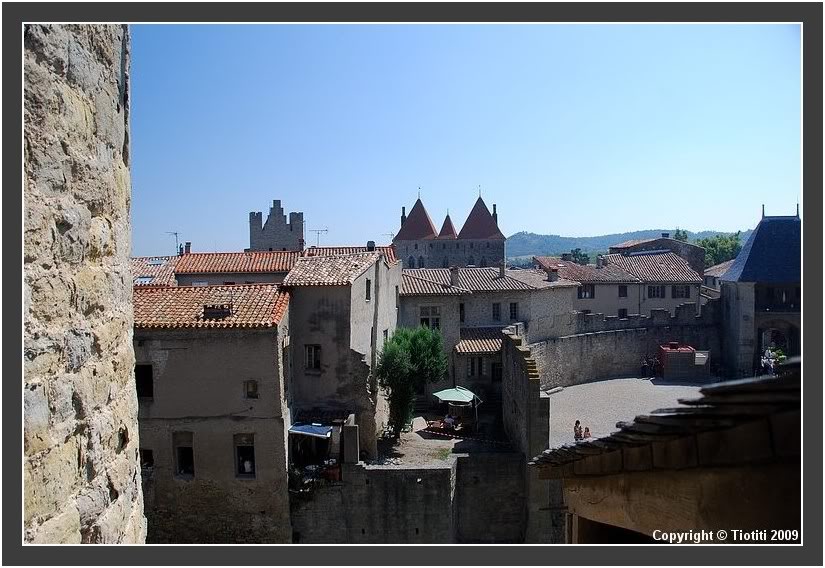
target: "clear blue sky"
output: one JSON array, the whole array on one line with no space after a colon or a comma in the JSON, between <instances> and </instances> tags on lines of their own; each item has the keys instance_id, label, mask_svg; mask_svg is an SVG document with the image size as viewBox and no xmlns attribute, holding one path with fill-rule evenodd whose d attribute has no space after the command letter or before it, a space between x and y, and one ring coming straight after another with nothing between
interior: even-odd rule
<instances>
[{"instance_id":1,"label":"clear blue sky","mask_svg":"<svg viewBox=\"0 0 825 568\"><path fill-rule=\"evenodd\" d=\"M497 202L501 231L586 236L652 228L732 231L754 227L765 202L768 214L792 214L799 199L801 171L800 32L796 25L603 25L137 26L133 26L132 92L133 255L171 254L175 240L165 231L177 231L198 250L241 250L248 246L248 212L267 211L272 199L281 199L287 211L304 211L308 228L329 228L321 244L361 244L370 239L385 243L398 228L401 205L412 206L420 185L422 198L438 228L448 208L459 230L477 195L478 184L489 207Z\"/></svg>"}]
</instances>

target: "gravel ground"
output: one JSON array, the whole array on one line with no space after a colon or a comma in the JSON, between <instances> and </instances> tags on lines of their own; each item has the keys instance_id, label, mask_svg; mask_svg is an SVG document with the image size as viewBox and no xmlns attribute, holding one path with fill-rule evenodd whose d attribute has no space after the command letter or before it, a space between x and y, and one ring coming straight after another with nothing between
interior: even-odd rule
<instances>
[{"instance_id":1,"label":"gravel ground","mask_svg":"<svg viewBox=\"0 0 825 568\"><path fill-rule=\"evenodd\" d=\"M604 437L617 430L615 424L619 421L631 421L637 416L660 408L678 406L677 398L698 398L701 384L667 384L658 379L652 381L641 379L626 378L597 381L565 388L558 392L551 394L550 447L554 448L567 443L573 443L573 427L576 419L580 420L583 428L589 427L593 438Z\"/></svg>"}]
</instances>

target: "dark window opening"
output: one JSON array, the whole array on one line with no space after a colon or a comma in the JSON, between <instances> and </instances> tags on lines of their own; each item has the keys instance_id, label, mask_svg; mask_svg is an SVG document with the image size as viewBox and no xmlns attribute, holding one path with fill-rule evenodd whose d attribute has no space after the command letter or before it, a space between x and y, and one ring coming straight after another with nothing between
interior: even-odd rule
<instances>
[{"instance_id":1,"label":"dark window opening","mask_svg":"<svg viewBox=\"0 0 825 568\"><path fill-rule=\"evenodd\" d=\"M690 299L690 285L673 285L672 288L672 298L685 298Z\"/></svg>"},{"instance_id":2,"label":"dark window opening","mask_svg":"<svg viewBox=\"0 0 825 568\"><path fill-rule=\"evenodd\" d=\"M308 370L321 370L321 345L305 345L305 368Z\"/></svg>"},{"instance_id":3,"label":"dark window opening","mask_svg":"<svg viewBox=\"0 0 825 568\"><path fill-rule=\"evenodd\" d=\"M244 386L245 398L250 399L258 399L258 382L255 380L249 380L244 382Z\"/></svg>"},{"instance_id":4,"label":"dark window opening","mask_svg":"<svg viewBox=\"0 0 825 568\"><path fill-rule=\"evenodd\" d=\"M591 284L586 284L578 287L578 299L590 299L595 298L595 285Z\"/></svg>"},{"instance_id":5,"label":"dark window opening","mask_svg":"<svg viewBox=\"0 0 825 568\"><path fill-rule=\"evenodd\" d=\"M140 398L153 398L153 369L151 364L137 364L135 367L135 375L137 396Z\"/></svg>"},{"instance_id":6,"label":"dark window opening","mask_svg":"<svg viewBox=\"0 0 825 568\"><path fill-rule=\"evenodd\" d=\"M409 268L415 268L415 260L413 256L410 256L408 259Z\"/></svg>"},{"instance_id":7,"label":"dark window opening","mask_svg":"<svg viewBox=\"0 0 825 568\"><path fill-rule=\"evenodd\" d=\"M626 319L628 314L627 309L622 308L624 309L618 309L618 317L621 319Z\"/></svg>"},{"instance_id":8,"label":"dark window opening","mask_svg":"<svg viewBox=\"0 0 825 568\"><path fill-rule=\"evenodd\" d=\"M501 319L501 307L500 303L493 303L492 306L492 317L494 321L500 321Z\"/></svg>"},{"instance_id":9,"label":"dark window opening","mask_svg":"<svg viewBox=\"0 0 825 568\"><path fill-rule=\"evenodd\" d=\"M420 309L420 326L427 327L433 329L440 329L440 306L422 306Z\"/></svg>"},{"instance_id":10,"label":"dark window opening","mask_svg":"<svg viewBox=\"0 0 825 568\"><path fill-rule=\"evenodd\" d=\"M370 279L366 279L366 284L365 297L366 301L370 301L371 299L371 281Z\"/></svg>"},{"instance_id":11,"label":"dark window opening","mask_svg":"<svg viewBox=\"0 0 825 568\"><path fill-rule=\"evenodd\" d=\"M140 460L140 464L142 468L152 468L154 465L153 450L149 449L140 449L139 452Z\"/></svg>"},{"instance_id":12,"label":"dark window opening","mask_svg":"<svg viewBox=\"0 0 825 568\"><path fill-rule=\"evenodd\" d=\"M658 285L656 286L648 286L648 298L666 298L666 287L663 285Z\"/></svg>"},{"instance_id":13,"label":"dark window opening","mask_svg":"<svg viewBox=\"0 0 825 568\"><path fill-rule=\"evenodd\" d=\"M518 303L514 302L511 302L509 306L510 314L510 320L517 320L519 316L518 313Z\"/></svg>"},{"instance_id":14,"label":"dark window opening","mask_svg":"<svg viewBox=\"0 0 825 568\"><path fill-rule=\"evenodd\" d=\"M207 304L203 306L203 319L223 319L229 317L232 313L232 308L231 304L227 303L225 304Z\"/></svg>"},{"instance_id":15,"label":"dark window opening","mask_svg":"<svg viewBox=\"0 0 825 568\"><path fill-rule=\"evenodd\" d=\"M193 448L190 446L178 446L176 449L176 474L180 477L194 477L194 461Z\"/></svg>"},{"instance_id":16,"label":"dark window opening","mask_svg":"<svg viewBox=\"0 0 825 568\"><path fill-rule=\"evenodd\" d=\"M625 285L619 285L618 288L618 296L621 297L627 297L628 293L627 286Z\"/></svg>"},{"instance_id":17,"label":"dark window opening","mask_svg":"<svg viewBox=\"0 0 825 568\"><path fill-rule=\"evenodd\" d=\"M255 472L254 436L250 434L236 434L234 437L236 461L236 476L243 478L255 478Z\"/></svg>"},{"instance_id":18,"label":"dark window opening","mask_svg":"<svg viewBox=\"0 0 825 568\"><path fill-rule=\"evenodd\" d=\"M463 323L465 322L465 307L464 303L460 303L459 306L459 312L460 322Z\"/></svg>"}]
</instances>

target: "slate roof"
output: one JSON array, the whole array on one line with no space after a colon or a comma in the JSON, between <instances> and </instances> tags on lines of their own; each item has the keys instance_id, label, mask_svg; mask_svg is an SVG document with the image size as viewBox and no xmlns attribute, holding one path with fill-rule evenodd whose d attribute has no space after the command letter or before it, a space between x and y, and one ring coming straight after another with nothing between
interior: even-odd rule
<instances>
[{"instance_id":1,"label":"slate roof","mask_svg":"<svg viewBox=\"0 0 825 568\"><path fill-rule=\"evenodd\" d=\"M432 296L459 295L471 293L470 290L464 289L456 286L452 286L448 283L439 282L424 278L411 273L411 269L404 269L402 272L402 283L400 295L405 296Z\"/></svg>"},{"instance_id":2,"label":"slate roof","mask_svg":"<svg viewBox=\"0 0 825 568\"><path fill-rule=\"evenodd\" d=\"M702 283L702 278L690 266L686 260L672 252L666 251L651 251L638 253L622 254L616 253L603 256L608 264L614 264L644 283Z\"/></svg>"},{"instance_id":3,"label":"slate roof","mask_svg":"<svg viewBox=\"0 0 825 568\"><path fill-rule=\"evenodd\" d=\"M293 266L301 254L299 251L256 251L252 252L221 252L191 253L181 256L175 269L177 274L237 273L273 273L288 272Z\"/></svg>"},{"instance_id":4,"label":"slate roof","mask_svg":"<svg viewBox=\"0 0 825 568\"><path fill-rule=\"evenodd\" d=\"M769 216L763 218L757 226L735 260L729 268L720 278L726 281L776 283L801 282L801 220L795 216Z\"/></svg>"},{"instance_id":5,"label":"slate roof","mask_svg":"<svg viewBox=\"0 0 825 568\"><path fill-rule=\"evenodd\" d=\"M303 251L302 256L306 257L319 256L327 256L362 253L368 252L366 246L311 246ZM397 261L394 245L375 246L375 251L382 252L386 255L388 262L393 263Z\"/></svg>"},{"instance_id":6,"label":"slate roof","mask_svg":"<svg viewBox=\"0 0 825 568\"><path fill-rule=\"evenodd\" d=\"M135 286L145 286L149 285L156 286L173 286L177 284L174 275L176 265L181 257L177 256L159 256L157 257L134 257L130 259L130 268ZM139 282L138 278L152 278L151 282Z\"/></svg>"},{"instance_id":7,"label":"slate roof","mask_svg":"<svg viewBox=\"0 0 825 568\"><path fill-rule=\"evenodd\" d=\"M600 268L594 265L582 265L572 261L567 261L556 257L538 256L533 260L546 270L553 268L557 269L559 277L568 280L584 283L637 283L641 281L615 264L608 264Z\"/></svg>"},{"instance_id":8,"label":"slate roof","mask_svg":"<svg viewBox=\"0 0 825 568\"><path fill-rule=\"evenodd\" d=\"M506 274L501 278L499 268L488 267L482 268L473 268L458 268L457 286L472 292L533 290L537 288L521 281ZM424 268L422 269L404 269L402 273L445 285L450 285L450 268Z\"/></svg>"},{"instance_id":9,"label":"slate roof","mask_svg":"<svg viewBox=\"0 0 825 568\"><path fill-rule=\"evenodd\" d=\"M701 397L697 399L679 399L680 407L654 410L648 414L637 416L633 422L617 422L615 431L609 435L549 449L531 459L529 465L553 469L558 472L557 476L574 475L577 471L568 467L581 460L613 452L696 436L723 437L728 430L750 423L762 423L771 430L770 441L766 440L769 453L771 445L783 456L799 455L800 445L801 378L800 358L785 361L778 377L768 376L721 382L700 388ZM695 457L700 465L719 465L720 458L728 464L741 453L733 449L730 440L710 446L721 449L722 454L700 453ZM733 443L741 443L740 439L734 437ZM587 471L592 474L598 471Z\"/></svg>"},{"instance_id":10,"label":"slate roof","mask_svg":"<svg viewBox=\"0 0 825 568\"><path fill-rule=\"evenodd\" d=\"M433 239L437 237L437 233L435 227L420 198L416 201L405 221L395 236L394 240L406 240Z\"/></svg>"},{"instance_id":11,"label":"slate roof","mask_svg":"<svg viewBox=\"0 0 825 568\"><path fill-rule=\"evenodd\" d=\"M444 221L441 229L438 236L439 239L453 239L457 238L457 233L448 213Z\"/></svg>"},{"instance_id":12,"label":"slate roof","mask_svg":"<svg viewBox=\"0 0 825 568\"><path fill-rule=\"evenodd\" d=\"M463 354L487 354L500 352L503 338L501 327L484 327L480 328L460 328L460 339L455 348L456 353Z\"/></svg>"},{"instance_id":13,"label":"slate roof","mask_svg":"<svg viewBox=\"0 0 825 568\"><path fill-rule=\"evenodd\" d=\"M506 239L501 232L486 205L481 197L479 197L473 207L458 236L459 239Z\"/></svg>"},{"instance_id":14,"label":"slate roof","mask_svg":"<svg viewBox=\"0 0 825 568\"><path fill-rule=\"evenodd\" d=\"M143 287L135 287L133 299L135 329L218 328L268 328L278 324L286 311L290 296L278 286L273 284L258 284L256 285L207 286ZM228 317L216 319L204 319L204 305L231 304L231 312Z\"/></svg>"},{"instance_id":15,"label":"slate roof","mask_svg":"<svg viewBox=\"0 0 825 568\"><path fill-rule=\"evenodd\" d=\"M733 263L735 259L731 259L722 263L712 266L704 270L704 275L707 276L719 277L725 273Z\"/></svg>"},{"instance_id":16,"label":"slate roof","mask_svg":"<svg viewBox=\"0 0 825 568\"><path fill-rule=\"evenodd\" d=\"M355 279L366 271L371 266L380 260L381 254L377 252L370 252L343 255L303 257L298 259L292 269L283 281L283 286L329 286L350 285Z\"/></svg>"}]
</instances>

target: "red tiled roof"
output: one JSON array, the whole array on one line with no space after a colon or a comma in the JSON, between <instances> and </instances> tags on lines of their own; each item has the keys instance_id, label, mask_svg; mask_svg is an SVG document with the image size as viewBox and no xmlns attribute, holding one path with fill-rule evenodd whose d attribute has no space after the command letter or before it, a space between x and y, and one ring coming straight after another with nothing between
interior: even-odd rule
<instances>
[{"instance_id":1,"label":"red tiled roof","mask_svg":"<svg viewBox=\"0 0 825 568\"><path fill-rule=\"evenodd\" d=\"M686 260L672 252L649 252L645 253L633 253L626 255L620 253L605 255L605 260L610 264L616 264L625 271L639 279L644 283L701 283L702 279L690 266Z\"/></svg>"},{"instance_id":2,"label":"red tiled roof","mask_svg":"<svg viewBox=\"0 0 825 568\"><path fill-rule=\"evenodd\" d=\"M457 238L457 233L451 220L451 219L448 213L444 221L441 229L438 236L439 239L453 239Z\"/></svg>"},{"instance_id":3,"label":"red tiled roof","mask_svg":"<svg viewBox=\"0 0 825 568\"><path fill-rule=\"evenodd\" d=\"M500 352L503 338L502 328L498 327L485 327L483 328L460 328L460 340L455 347L456 352L462 354L486 354Z\"/></svg>"},{"instance_id":4,"label":"red tiled roof","mask_svg":"<svg viewBox=\"0 0 825 568\"><path fill-rule=\"evenodd\" d=\"M656 238L648 238L646 239L633 239L622 242L617 244L612 245L608 248L614 248L618 249L622 248L626 248L653 241L658 239Z\"/></svg>"},{"instance_id":5,"label":"red tiled roof","mask_svg":"<svg viewBox=\"0 0 825 568\"><path fill-rule=\"evenodd\" d=\"M458 236L459 239L505 239L504 235L500 232L496 223L486 205L480 196L473 207Z\"/></svg>"},{"instance_id":6,"label":"red tiled roof","mask_svg":"<svg viewBox=\"0 0 825 568\"><path fill-rule=\"evenodd\" d=\"M223 252L191 253L183 255L178 262L174 272L181 274L231 273L271 273L288 272L300 256L300 251L255 251L253 252Z\"/></svg>"},{"instance_id":7,"label":"red tiled roof","mask_svg":"<svg viewBox=\"0 0 825 568\"><path fill-rule=\"evenodd\" d=\"M368 252L366 246L325 246L321 247L315 246L311 246L303 251L302 256L306 257L321 256L327 256L347 254L352 254ZM385 254L388 262L393 263L397 261L394 245L387 245L383 246L376 246L375 250Z\"/></svg>"},{"instance_id":8,"label":"red tiled roof","mask_svg":"<svg viewBox=\"0 0 825 568\"><path fill-rule=\"evenodd\" d=\"M259 284L255 285L215 286L135 287L133 301L135 327L141 329L214 328L264 328L276 326L281 320L288 306L289 294L273 284ZM230 304L231 308L230 316L220 319L204 319L204 306Z\"/></svg>"},{"instance_id":9,"label":"red tiled roof","mask_svg":"<svg viewBox=\"0 0 825 568\"><path fill-rule=\"evenodd\" d=\"M420 198L416 201L408 216L396 235L393 241L402 240L412 240L436 238L437 235L435 227Z\"/></svg>"},{"instance_id":10,"label":"red tiled roof","mask_svg":"<svg viewBox=\"0 0 825 568\"><path fill-rule=\"evenodd\" d=\"M298 259L294 266L284 280L283 285L288 286L326 286L349 285L358 277L381 258L381 254L377 252L369 252L344 255L303 257Z\"/></svg>"},{"instance_id":11,"label":"red tiled roof","mask_svg":"<svg viewBox=\"0 0 825 568\"><path fill-rule=\"evenodd\" d=\"M404 296L431 296L458 295L470 293L470 291L456 286L452 286L448 283L438 282L415 275L410 273L410 270L402 270L402 284L400 294Z\"/></svg>"},{"instance_id":12,"label":"red tiled roof","mask_svg":"<svg viewBox=\"0 0 825 568\"><path fill-rule=\"evenodd\" d=\"M710 276L719 277L723 275L729 268L733 264L736 259L735 258L724 262L705 269L704 274L706 276Z\"/></svg>"},{"instance_id":13,"label":"red tiled roof","mask_svg":"<svg viewBox=\"0 0 825 568\"><path fill-rule=\"evenodd\" d=\"M505 291L534 290L536 287L516 279L506 274L501 278L499 268L486 267L482 268L468 268L458 268L458 278L457 283L459 287L473 292L492 291ZM450 269L446 268L426 269L404 269L401 273L445 285L450 285Z\"/></svg>"},{"instance_id":14,"label":"red tiled roof","mask_svg":"<svg viewBox=\"0 0 825 568\"><path fill-rule=\"evenodd\" d=\"M548 279L548 275L545 270L525 268L514 268L512 267L507 269L506 274L510 277L532 286L536 289L541 289L563 287L578 286L579 282L559 277L559 279L552 281Z\"/></svg>"},{"instance_id":15,"label":"red tiled roof","mask_svg":"<svg viewBox=\"0 0 825 568\"><path fill-rule=\"evenodd\" d=\"M543 269L548 270L554 268L558 270L559 278L584 283L638 283L639 279L625 271L621 267L614 264L608 264L600 268L594 265L584 265L554 257L538 256L533 258Z\"/></svg>"},{"instance_id":16,"label":"red tiled roof","mask_svg":"<svg viewBox=\"0 0 825 568\"><path fill-rule=\"evenodd\" d=\"M173 286L177 284L174 275L176 265L180 258L179 256L161 256L157 257L134 257L130 259L130 265L134 286L145 286L149 285L158 286ZM152 278L149 282L140 281L137 279Z\"/></svg>"}]
</instances>

